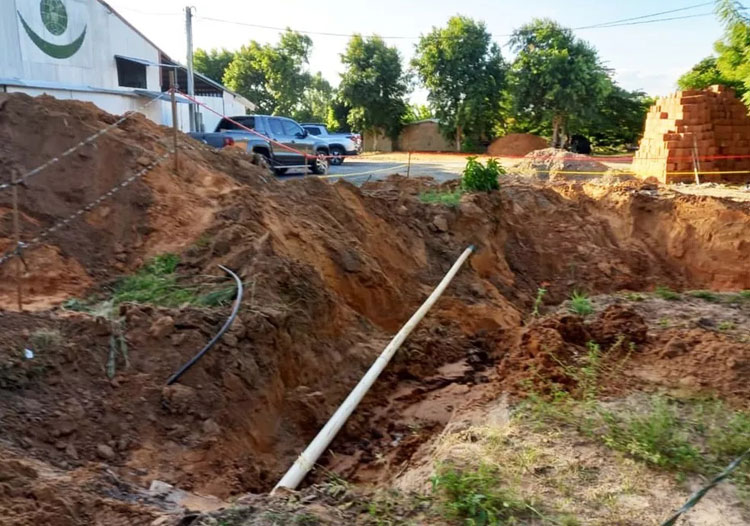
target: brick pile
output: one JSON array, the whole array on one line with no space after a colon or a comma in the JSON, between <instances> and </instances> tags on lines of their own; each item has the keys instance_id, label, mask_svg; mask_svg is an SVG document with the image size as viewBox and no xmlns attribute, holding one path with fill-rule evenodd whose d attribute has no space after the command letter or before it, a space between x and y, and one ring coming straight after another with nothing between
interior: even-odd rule
<instances>
[{"instance_id":1,"label":"brick pile","mask_svg":"<svg viewBox=\"0 0 750 526\"><path fill-rule=\"evenodd\" d=\"M720 158L702 159L706 156L729 156L750 155L750 119L747 108L743 102L736 98L734 91L723 86L713 86L706 90L686 90L658 99L648 112L644 134L632 165L634 172L641 178L654 177L663 183L694 182L692 155L696 144L702 181L750 182L750 158L732 159ZM728 172L744 171L749 173L729 174L703 174L703 172Z\"/></svg>"}]
</instances>

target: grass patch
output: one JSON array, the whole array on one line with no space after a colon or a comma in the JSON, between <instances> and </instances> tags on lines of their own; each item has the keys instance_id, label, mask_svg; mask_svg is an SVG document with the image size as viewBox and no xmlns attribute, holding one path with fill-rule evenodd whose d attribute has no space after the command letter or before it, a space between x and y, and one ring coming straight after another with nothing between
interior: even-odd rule
<instances>
[{"instance_id":1,"label":"grass patch","mask_svg":"<svg viewBox=\"0 0 750 526\"><path fill-rule=\"evenodd\" d=\"M528 515L529 510L527 505L509 490L503 487L497 467L481 464L473 469L462 469L449 465L439 466L436 475L431 478L433 494L437 496L443 513L447 518L460 521L467 526L499 526L507 524L516 524L519 519Z\"/></svg>"},{"instance_id":2,"label":"grass patch","mask_svg":"<svg viewBox=\"0 0 750 526\"><path fill-rule=\"evenodd\" d=\"M652 397L643 413L637 413L610 411L599 408L599 413L605 425L601 438L605 444L612 448L629 454L633 457L654 466L676 470L695 471L701 461L701 456L697 447L691 444L688 431L682 422L678 411L664 397Z\"/></svg>"},{"instance_id":3,"label":"grass patch","mask_svg":"<svg viewBox=\"0 0 750 526\"><path fill-rule=\"evenodd\" d=\"M726 331L733 330L736 328L736 324L732 321L728 320L724 321L722 321L716 328L720 331Z\"/></svg>"},{"instance_id":4,"label":"grass patch","mask_svg":"<svg viewBox=\"0 0 750 526\"><path fill-rule=\"evenodd\" d=\"M720 302L721 299L719 295L710 291L704 290L696 290L687 292L687 294L698 299L702 299L706 301L715 303Z\"/></svg>"},{"instance_id":5,"label":"grass patch","mask_svg":"<svg viewBox=\"0 0 750 526\"><path fill-rule=\"evenodd\" d=\"M431 204L441 204L450 207L458 207L460 203L460 199L464 192L461 188L451 191L442 191L430 190L419 194L419 198L421 202Z\"/></svg>"},{"instance_id":6,"label":"grass patch","mask_svg":"<svg viewBox=\"0 0 750 526\"><path fill-rule=\"evenodd\" d=\"M709 477L714 476L750 447L750 412L734 409L719 400L692 399L679 400L663 395L653 395L648 398L608 404L586 397L585 391L577 394L559 390L551 397L544 397L538 394L531 395L518 411L524 418L538 425L548 426L552 424L573 427L579 432L646 465L676 473L680 479L688 474L697 474ZM731 477L746 498L750 498L750 464L744 463Z\"/></svg>"},{"instance_id":7,"label":"grass patch","mask_svg":"<svg viewBox=\"0 0 750 526\"><path fill-rule=\"evenodd\" d=\"M640 302L645 300L645 296L642 294L633 292L629 292L629 293L624 294L624 298L628 300L629 301L636 302Z\"/></svg>"},{"instance_id":8,"label":"grass patch","mask_svg":"<svg viewBox=\"0 0 750 526\"><path fill-rule=\"evenodd\" d=\"M581 293L574 291L570 299L569 311L573 313L584 317L593 313L594 311L593 306L589 298L585 293Z\"/></svg>"},{"instance_id":9,"label":"grass patch","mask_svg":"<svg viewBox=\"0 0 750 526\"><path fill-rule=\"evenodd\" d=\"M675 301L681 298L680 294L674 291L666 286L659 286L655 288L654 294L660 298L669 301Z\"/></svg>"}]
</instances>

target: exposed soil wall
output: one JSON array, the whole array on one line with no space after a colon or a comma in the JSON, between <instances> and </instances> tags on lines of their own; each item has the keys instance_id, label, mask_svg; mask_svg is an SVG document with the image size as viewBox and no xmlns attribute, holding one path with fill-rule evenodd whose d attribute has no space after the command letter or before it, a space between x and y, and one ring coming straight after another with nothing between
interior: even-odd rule
<instances>
[{"instance_id":1,"label":"exposed soil wall","mask_svg":"<svg viewBox=\"0 0 750 526\"><path fill-rule=\"evenodd\" d=\"M457 404L484 396L470 387L486 383L500 360L522 336L522 323L540 286L547 287L549 303L562 302L574 289L592 293L650 289L656 286L731 289L750 287L750 276L743 262L750 254L750 207L725 200L655 193L640 184L605 186L504 184L497 193L465 195L456 209L419 201L425 182L396 177L359 188L344 182L332 184L313 178L277 183L238 152L212 152L184 138L179 175L167 163L116 198L105 216L99 208L53 236L45 247L28 251L25 285L42 310L34 314L5 312L0 317L0 422L4 431L0 459L26 457L64 473L104 462L129 489L122 494L143 506L149 505L131 489L159 479L193 491L221 496L268 490L341 401L399 326L412 314L468 243L479 248L348 424L334 447L358 467L370 461L376 445L405 437L411 418L436 431ZM228 308L160 308L129 304L120 307L129 358L117 357L115 377L106 378L113 325L91 315L46 308L72 295L83 296L94 290L106 296L105 285L119 274L133 270L151 256L168 250L181 253L180 275L194 280L221 275L217 263L238 271L247 289L238 320L226 337L174 387L164 387L165 379L209 339L226 317ZM136 117L115 143L104 142L72 162L76 169L60 166L31 181L23 202L24 233L48 226L138 167L138 158L163 151L167 131ZM0 109L0 129L19 152L9 160L14 170L34 164L26 140L2 117L17 104L32 112L59 110L59 124L70 142L88 133L89 124L106 122L108 115L70 117L90 106L21 97ZM24 510L7 516L12 524L34 524L48 516L51 509L1 484L0 505ZM58 330L62 338L27 359L22 355L39 329ZM0 298L6 307L14 303L8 266L2 267ZM393 452L405 458L430 436L420 433ZM79 524L76 512L59 511L57 525ZM98 503L107 492L87 485L85 494ZM431 385L439 403L421 403ZM138 139L139 149L126 142L130 134ZM10 243L6 227L0 243Z\"/></svg>"}]
</instances>

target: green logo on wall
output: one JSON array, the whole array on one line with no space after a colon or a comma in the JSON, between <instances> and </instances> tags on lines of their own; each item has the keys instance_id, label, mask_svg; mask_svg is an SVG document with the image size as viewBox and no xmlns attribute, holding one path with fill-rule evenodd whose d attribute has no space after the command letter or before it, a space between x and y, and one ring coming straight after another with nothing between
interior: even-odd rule
<instances>
[{"instance_id":1,"label":"green logo on wall","mask_svg":"<svg viewBox=\"0 0 750 526\"><path fill-rule=\"evenodd\" d=\"M23 17L19 11L18 15L25 30L29 37L39 49L51 57L59 59L65 59L70 57L76 53L81 47L84 41L87 27L85 26L79 36L74 40L68 44L58 45L45 40L32 29ZM40 12L42 21L46 29L52 34L56 36L62 35L67 29L68 25L68 13L62 0L41 0L40 5Z\"/></svg>"}]
</instances>

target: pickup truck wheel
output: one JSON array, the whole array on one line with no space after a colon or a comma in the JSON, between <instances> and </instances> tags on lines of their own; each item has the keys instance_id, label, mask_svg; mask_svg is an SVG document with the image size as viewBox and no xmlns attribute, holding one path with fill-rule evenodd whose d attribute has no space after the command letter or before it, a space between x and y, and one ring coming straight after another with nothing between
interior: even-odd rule
<instances>
[{"instance_id":1,"label":"pickup truck wheel","mask_svg":"<svg viewBox=\"0 0 750 526\"><path fill-rule=\"evenodd\" d=\"M331 148L331 155L330 164L335 166L339 166L344 162L344 158L345 152L341 147L335 146Z\"/></svg>"},{"instance_id":2,"label":"pickup truck wheel","mask_svg":"<svg viewBox=\"0 0 750 526\"><path fill-rule=\"evenodd\" d=\"M322 152L319 152L316 157L311 163L310 167L313 174L320 175L327 175L329 167L329 162L326 153Z\"/></svg>"}]
</instances>

